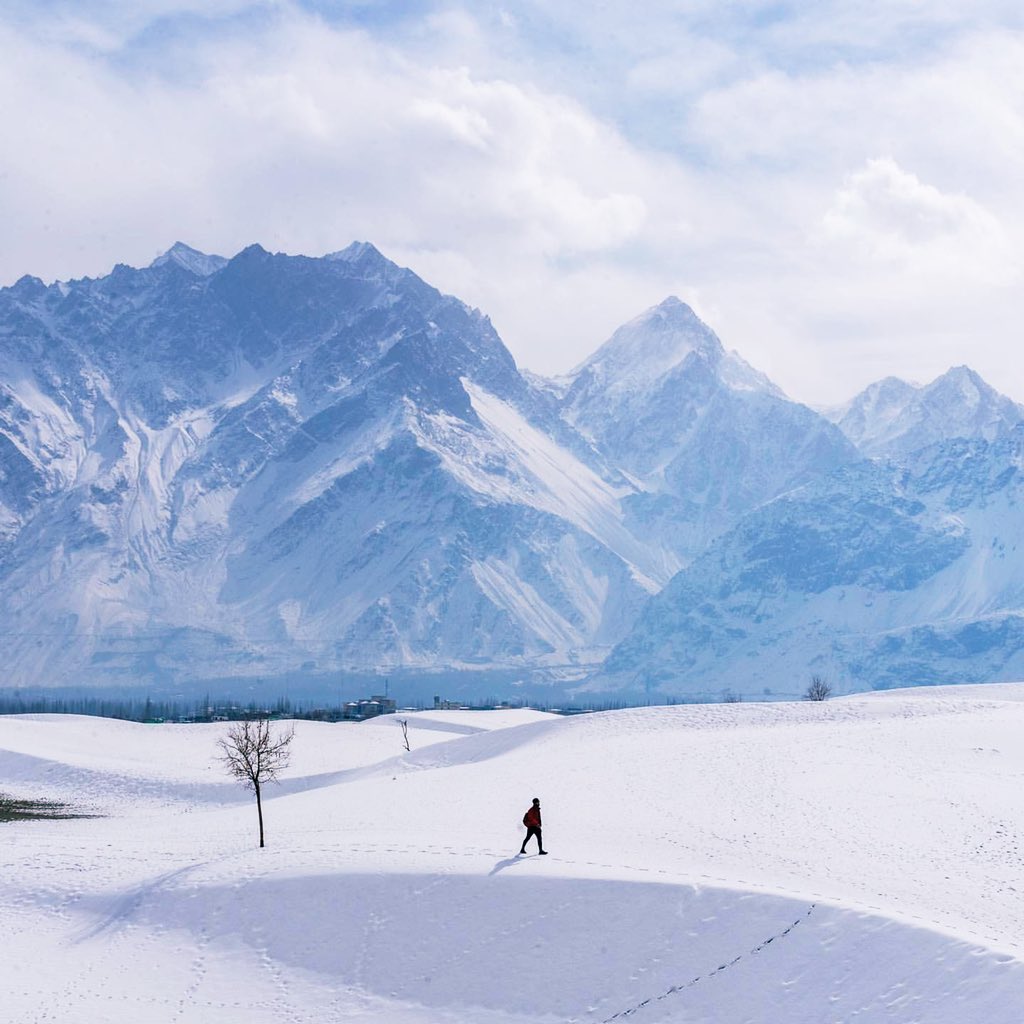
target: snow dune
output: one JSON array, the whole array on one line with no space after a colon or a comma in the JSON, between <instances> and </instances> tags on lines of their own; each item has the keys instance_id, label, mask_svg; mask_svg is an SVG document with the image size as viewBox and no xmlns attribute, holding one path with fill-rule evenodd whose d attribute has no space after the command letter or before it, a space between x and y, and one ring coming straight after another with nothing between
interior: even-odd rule
<instances>
[{"instance_id":1,"label":"snow dune","mask_svg":"<svg viewBox=\"0 0 1024 1024\"><path fill-rule=\"evenodd\" d=\"M861 695L822 704L731 705L636 709L566 719L529 712L410 712L408 754L395 717L359 724L296 723L293 765L265 805L268 849L255 849L255 809L246 793L226 780L213 757L225 726L147 726L68 716L0 717L0 790L16 795L57 797L106 815L90 819L0 824L0 941L6 953L4 1019L13 1022L380 1022L390 1024L561 1022L911 1022L1019 1024L1024 1006L1023 777L1024 684ZM534 794L542 798L549 858L517 858L521 814Z\"/></svg>"}]
</instances>

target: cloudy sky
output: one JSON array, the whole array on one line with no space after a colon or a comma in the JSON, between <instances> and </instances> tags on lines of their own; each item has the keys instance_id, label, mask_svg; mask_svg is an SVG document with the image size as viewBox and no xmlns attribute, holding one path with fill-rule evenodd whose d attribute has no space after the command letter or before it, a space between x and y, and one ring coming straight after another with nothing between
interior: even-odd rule
<instances>
[{"instance_id":1,"label":"cloudy sky","mask_svg":"<svg viewBox=\"0 0 1024 1024\"><path fill-rule=\"evenodd\" d=\"M922 382L965 362L1009 395L1024 401L1024 287L1024 9L1017 0L648 0L644 3L537 0L501 3L369 0L0 0L0 226L0 285L30 273L49 280L107 273L117 261L143 266L176 240L229 256L255 240L272 250L319 255L365 239L430 282L487 312L522 366L547 374L569 370L626 320L672 293L686 301L735 349L800 401L835 404L889 373Z\"/></svg>"}]
</instances>

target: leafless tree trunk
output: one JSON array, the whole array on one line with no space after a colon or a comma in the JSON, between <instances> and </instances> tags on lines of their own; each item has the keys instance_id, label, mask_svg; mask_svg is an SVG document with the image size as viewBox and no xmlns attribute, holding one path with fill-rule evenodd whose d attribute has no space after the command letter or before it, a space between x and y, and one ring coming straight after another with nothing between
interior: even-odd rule
<instances>
[{"instance_id":1,"label":"leafless tree trunk","mask_svg":"<svg viewBox=\"0 0 1024 1024\"><path fill-rule=\"evenodd\" d=\"M398 720L402 730L404 747L409 752L411 749L408 736L408 719L401 719Z\"/></svg>"},{"instance_id":2,"label":"leafless tree trunk","mask_svg":"<svg viewBox=\"0 0 1024 1024\"><path fill-rule=\"evenodd\" d=\"M259 847L264 848L264 825L262 811L262 786L265 782L276 781L277 774L288 765L290 758L290 745L294 735L294 728L283 734L274 733L268 719L255 719L238 722L229 727L227 736L219 741L218 745L223 753L220 759L230 775L254 792L256 798L259 826Z\"/></svg>"}]
</instances>

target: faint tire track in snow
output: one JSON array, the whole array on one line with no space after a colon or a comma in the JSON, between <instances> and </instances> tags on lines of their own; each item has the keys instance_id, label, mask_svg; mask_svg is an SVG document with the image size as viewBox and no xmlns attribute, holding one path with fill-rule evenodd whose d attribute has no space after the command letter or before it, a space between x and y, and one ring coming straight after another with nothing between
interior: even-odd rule
<instances>
[{"instance_id":1,"label":"faint tire track in snow","mask_svg":"<svg viewBox=\"0 0 1024 1024\"><path fill-rule=\"evenodd\" d=\"M138 912L146 898L173 881L203 866L199 864L192 864L157 876L114 900L108 913L90 927L79 933L75 941L84 942L127 922Z\"/></svg>"},{"instance_id":2,"label":"faint tire track in snow","mask_svg":"<svg viewBox=\"0 0 1024 1024\"><path fill-rule=\"evenodd\" d=\"M746 952L738 955L714 969L697 976L687 982L672 986L660 995L650 997L603 1020L601 1024L609 1024L613 1021L624 1019L636 1013L646 1006L658 1002L692 987L703 981L717 976L746 958L760 953L773 943L791 933L797 926L808 918L816 908L817 904L811 904L805 913L777 934L771 936Z\"/></svg>"}]
</instances>

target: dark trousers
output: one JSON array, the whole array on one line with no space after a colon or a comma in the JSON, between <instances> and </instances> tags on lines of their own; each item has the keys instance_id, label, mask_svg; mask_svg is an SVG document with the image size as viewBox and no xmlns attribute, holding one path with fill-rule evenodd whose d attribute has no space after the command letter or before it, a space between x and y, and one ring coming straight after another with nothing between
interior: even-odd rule
<instances>
[{"instance_id":1,"label":"dark trousers","mask_svg":"<svg viewBox=\"0 0 1024 1024\"><path fill-rule=\"evenodd\" d=\"M542 832L540 827L527 826L527 833L522 845L520 852L525 852L527 843L531 837L536 836L539 851L543 851Z\"/></svg>"}]
</instances>

